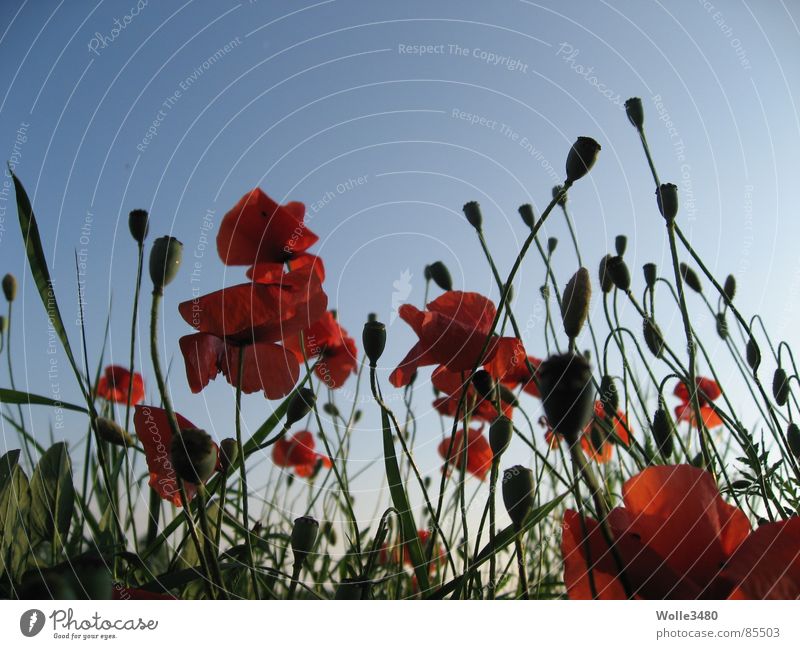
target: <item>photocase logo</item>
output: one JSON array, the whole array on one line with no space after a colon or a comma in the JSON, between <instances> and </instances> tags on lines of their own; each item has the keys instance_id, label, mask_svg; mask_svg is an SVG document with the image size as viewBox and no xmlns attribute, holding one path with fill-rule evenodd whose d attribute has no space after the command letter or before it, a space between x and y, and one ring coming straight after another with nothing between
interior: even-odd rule
<instances>
[{"instance_id":1,"label":"photocase logo","mask_svg":"<svg viewBox=\"0 0 800 649\"><path fill-rule=\"evenodd\" d=\"M22 614L20 621L20 629L22 634L27 637L31 637L35 636L43 629L45 622L45 615L41 610L35 609L30 609Z\"/></svg>"},{"instance_id":2,"label":"photocase logo","mask_svg":"<svg viewBox=\"0 0 800 649\"><path fill-rule=\"evenodd\" d=\"M391 297L392 306L390 321L390 325L395 321L399 313L399 307L407 301L411 293L412 287L410 282L412 275L409 268L403 271L398 279L393 282L393 286L394 290Z\"/></svg>"}]
</instances>

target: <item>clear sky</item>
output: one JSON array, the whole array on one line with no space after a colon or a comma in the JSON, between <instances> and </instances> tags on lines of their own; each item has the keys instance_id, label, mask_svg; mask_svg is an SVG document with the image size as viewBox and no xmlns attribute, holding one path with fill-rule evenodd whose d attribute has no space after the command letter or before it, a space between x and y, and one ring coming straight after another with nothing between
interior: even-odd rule
<instances>
[{"instance_id":1,"label":"clear sky","mask_svg":"<svg viewBox=\"0 0 800 649\"><path fill-rule=\"evenodd\" d=\"M569 195L582 253L592 275L620 232L629 236L627 259L641 293L641 264L652 260L664 269L669 250L648 169L622 104L629 95L643 97L648 135L662 180L680 184L681 224L718 278L735 272L739 283L738 302L746 313L762 313L774 337L799 343L800 259L797 252L800 55L800 7L790 2L697 1L502 2L190 0L184 3L128 0L85 2L3 0L0 10L0 153L11 162L32 198L70 338L78 346L75 251L83 263L90 364L97 363L108 305L114 298L107 358L126 365L136 248L127 231L127 211L143 207L151 212L151 237L170 233L185 243L186 268L166 292L162 354L173 361L171 384L176 409L220 438L232 434L233 390L220 378L199 395L189 393L176 340L189 331L174 307L185 298L242 281L243 272L220 264L213 242L221 218L243 193L258 185L278 200L303 200L328 272L325 287L342 323L358 340L366 314L374 310L389 327L383 382L415 338L392 311L393 300L422 303L424 265L440 258L450 267L456 287L498 296L461 204L474 199L483 205L486 236L505 276L526 231L515 210L524 201L544 209L575 136L591 135L604 147L596 168ZM80 402L62 352L55 377L51 372L46 318L25 264L12 196L0 196L0 273L13 272L20 280L13 353L19 389ZM530 354L543 354L539 293L543 272L542 261L534 254L524 264L516 282L516 309ZM425 473L438 474L439 419L429 414L430 389L424 372L418 387L418 454ZM364 423L354 435L353 462L373 459L380 451L374 405L366 402ZM553 263L562 286L577 266L562 216L555 213L545 232L561 240ZM247 426L258 426L272 407L258 394L244 398ZM696 296L690 296L698 326L707 330L712 353L719 348L712 323ZM681 326L677 311L665 307L660 324L680 347ZM147 353L142 354L149 399L157 398ZM69 439L84 434L78 419L67 418ZM3 424L4 445L16 445L15 433ZM45 435L48 412L32 413ZM196 260L201 266L194 282L187 266ZM602 320L601 304L593 302L593 315Z\"/></svg>"}]
</instances>

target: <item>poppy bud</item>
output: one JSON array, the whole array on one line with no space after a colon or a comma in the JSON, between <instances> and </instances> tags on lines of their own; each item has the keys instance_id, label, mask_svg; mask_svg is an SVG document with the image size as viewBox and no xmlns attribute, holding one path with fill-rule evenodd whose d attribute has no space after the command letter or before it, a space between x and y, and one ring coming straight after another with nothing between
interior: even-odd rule
<instances>
[{"instance_id":1,"label":"poppy bud","mask_svg":"<svg viewBox=\"0 0 800 649\"><path fill-rule=\"evenodd\" d=\"M535 214L531 205L529 204L523 204L517 209L525 225L531 229L533 229L536 219Z\"/></svg>"},{"instance_id":2,"label":"poppy bud","mask_svg":"<svg viewBox=\"0 0 800 649\"><path fill-rule=\"evenodd\" d=\"M0 334L4 334L8 329L8 322L6 316L2 315L0 315Z\"/></svg>"},{"instance_id":3,"label":"poppy bud","mask_svg":"<svg viewBox=\"0 0 800 649\"><path fill-rule=\"evenodd\" d=\"M690 461L690 465L703 469L706 467L704 458L702 452L698 452Z\"/></svg>"},{"instance_id":4,"label":"poppy bud","mask_svg":"<svg viewBox=\"0 0 800 649\"><path fill-rule=\"evenodd\" d=\"M595 140L589 137L581 136L575 142L572 146L567 156L566 167L567 182L570 184L581 178L589 172L595 163L601 147Z\"/></svg>"},{"instance_id":5,"label":"poppy bud","mask_svg":"<svg viewBox=\"0 0 800 649\"><path fill-rule=\"evenodd\" d=\"M322 409L325 413L332 417L338 417L340 413L339 409L331 402L327 402L323 405Z\"/></svg>"},{"instance_id":6,"label":"poppy bud","mask_svg":"<svg viewBox=\"0 0 800 649\"><path fill-rule=\"evenodd\" d=\"M532 511L534 504L534 482L532 470L517 465L504 471L502 490L504 504L510 518L516 530L521 529L528 515Z\"/></svg>"},{"instance_id":7,"label":"poppy bud","mask_svg":"<svg viewBox=\"0 0 800 649\"><path fill-rule=\"evenodd\" d=\"M614 256L609 258L606 265L608 271L615 286L620 290L627 292L630 288L631 282L631 278L629 270L626 264L621 256Z\"/></svg>"},{"instance_id":8,"label":"poppy bud","mask_svg":"<svg viewBox=\"0 0 800 649\"><path fill-rule=\"evenodd\" d=\"M600 400L603 405L606 416L612 419L616 414L619 407L619 396L616 384L613 378L608 375L603 375L600 384Z\"/></svg>"},{"instance_id":9,"label":"poppy bud","mask_svg":"<svg viewBox=\"0 0 800 649\"><path fill-rule=\"evenodd\" d=\"M479 396L485 399L491 399L495 388L495 383L493 377L485 369L478 370L473 376L472 381L473 385Z\"/></svg>"},{"instance_id":10,"label":"poppy bud","mask_svg":"<svg viewBox=\"0 0 800 649\"><path fill-rule=\"evenodd\" d=\"M561 314L565 332L570 339L576 338L580 332L588 316L589 304L591 296L591 284L588 271L581 266L568 282L562 297L561 308Z\"/></svg>"},{"instance_id":11,"label":"poppy bud","mask_svg":"<svg viewBox=\"0 0 800 649\"><path fill-rule=\"evenodd\" d=\"M468 222L478 231L482 231L482 215L479 203L475 201L469 201L462 208Z\"/></svg>"},{"instance_id":12,"label":"poppy bud","mask_svg":"<svg viewBox=\"0 0 800 649\"><path fill-rule=\"evenodd\" d=\"M783 406L787 403L790 393L788 379L786 372L781 368L777 368L773 376L772 388L774 397L779 406Z\"/></svg>"},{"instance_id":13,"label":"poppy bud","mask_svg":"<svg viewBox=\"0 0 800 649\"><path fill-rule=\"evenodd\" d=\"M754 372L757 370L761 362L761 354L760 349L753 337L750 337L746 345L746 359L749 366Z\"/></svg>"},{"instance_id":14,"label":"poppy bud","mask_svg":"<svg viewBox=\"0 0 800 649\"><path fill-rule=\"evenodd\" d=\"M702 285L700 280L695 271L686 264L682 262L679 265L680 274L687 285L693 290L698 293L702 293Z\"/></svg>"},{"instance_id":15,"label":"poppy bud","mask_svg":"<svg viewBox=\"0 0 800 649\"><path fill-rule=\"evenodd\" d=\"M497 387L499 393L500 399L502 402L510 405L515 408L519 406L519 403L516 396L511 389L501 383Z\"/></svg>"},{"instance_id":16,"label":"poppy bud","mask_svg":"<svg viewBox=\"0 0 800 649\"><path fill-rule=\"evenodd\" d=\"M610 292L614 285L610 272L609 266L609 262L612 258L611 255L606 255L601 260L599 267L599 281L602 292L606 293Z\"/></svg>"},{"instance_id":17,"label":"poppy bud","mask_svg":"<svg viewBox=\"0 0 800 649\"><path fill-rule=\"evenodd\" d=\"M96 425L98 436L104 441L117 446L131 446L133 441L129 433L122 428L119 424L107 418L99 417L96 420Z\"/></svg>"},{"instance_id":18,"label":"poppy bud","mask_svg":"<svg viewBox=\"0 0 800 649\"><path fill-rule=\"evenodd\" d=\"M718 335L723 339L727 339L729 331L726 319L724 313L721 312L716 314L715 318L716 322L716 328Z\"/></svg>"},{"instance_id":19,"label":"poppy bud","mask_svg":"<svg viewBox=\"0 0 800 649\"><path fill-rule=\"evenodd\" d=\"M545 301L549 300L550 294L550 290L548 285L542 285L540 288L540 294L541 296Z\"/></svg>"},{"instance_id":20,"label":"poppy bud","mask_svg":"<svg viewBox=\"0 0 800 649\"><path fill-rule=\"evenodd\" d=\"M510 443L513 435L513 422L508 418L501 415L494 420L490 427L489 434L489 441L494 460L498 460L501 454L506 450Z\"/></svg>"},{"instance_id":21,"label":"poppy bud","mask_svg":"<svg viewBox=\"0 0 800 649\"><path fill-rule=\"evenodd\" d=\"M591 367L589 363L583 356L573 353L566 353L551 356L542 363L538 369L538 378L544 411L551 428L565 437L571 444L577 441L579 434L585 427L593 414L594 402Z\"/></svg>"},{"instance_id":22,"label":"poppy bud","mask_svg":"<svg viewBox=\"0 0 800 649\"><path fill-rule=\"evenodd\" d=\"M210 478L214 471L217 463L217 451L211 438L204 430L193 428L188 428L180 431L178 435L173 437L171 445L171 459L176 472L181 479L192 484L201 484Z\"/></svg>"},{"instance_id":23,"label":"poppy bud","mask_svg":"<svg viewBox=\"0 0 800 649\"><path fill-rule=\"evenodd\" d=\"M590 430L590 442L596 453L602 454L605 444L609 442L609 434L607 429L603 422L595 419L592 424Z\"/></svg>"},{"instance_id":24,"label":"poppy bud","mask_svg":"<svg viewBox=\"0 0 800 649\"><path fill-rule=\"evenodd\" d=\"M729 274L726 279L723 287L725 295L729 301L732 301L735 295L736 291L736 281L735 277L731 274Z\"/></svg>"},{"instance_id":25,"label":"poppy bud","mask_svg":"<svg viewBox=\"0 0 800 649\"><path fill-rule=\"evenodd\" d=\"M449 271L444 263L440 261L437 261L429 266L431 277L436 284L444 291L449 291L453 288L451 275L450 275Z\"/></svg>"},{"instance_id":26,"label":"poppy bud","mask_svg":"<svg viewBox=\"0 0 800 649\"><path fill-rule=\"evenodd\" d=\"M659 406L654 415L652 427L654 440L659 451L662 457L666 460L671 456L674 448L674 442L673 438L674 426L672 421L668 413L665 408Z\"/></svg>"},{"instance_id":27,"label":"poppy bud","mask_svg":"<svg viewBox=\"0 0 800 649\"><path fill-rule=\"evenodd\" d=\"M563 208L566 206L568 194L566 192L562 193L563 189L563 185L555 185L552 190L552 198L555 199L560 196L558 200L557 204Z\"/></svg>"},{"instance_id":28,"label":"poppy bud","mask_svg":"<svg viewBox=\"0 0 800 649\"><path fill-rule=\"evenodd\" d=\"M644 115L642 101L641 99L637 97L627 99L625 103L626 114L630 122L637 130L641 130L643 127L644 119Z\"/></svg>"},{"instance_id":29,"label":"poppy bud","mask_svg":"<svg viewBox=\"0 0 800 649\"><path fill-rule=\"evenodd\" d=\"M319 529L319 522L310 516L304 516L295 519L293 528L291 534L291 545L294 556L295 565L302 564L313 549L316 541Z\"/></svg>"},{"instance_id":30,"label":"poppy bud","mask_svg":"<svg viewBox=\"0 0 800 649\"><path fill-rule=\"evenodd\" d=\"M370 361L370 366L375 367L385 348L386 340L386 329L383 323L376 321L368 321L364 326L362 334L362 342L365 353Z\"/></svg>"},{"instance_id":31,"label":"poppy bud","mask_svg":"<svg viewBox=\"0 0 800 649\"><path fill-rule=\"evenodd\" d=\"M325 521L322 525L321 530L324 536L330 543L335 544L337 541L337 535L332 523L329 521Z\"/></svg>"},{"instance_id":32,"label":"poppy bud","mask_svg":"<svg viewBox=\"0 0 800 649\"><path fill-rule=\"evenodd\" d=\"M643 321L643 333L644 339L649 349L657 358L661 358L664 350L665 343L660 328L651 318L647 317Z\"/></svg>"},{"instance_id":33,"label":"poppy bud","mask_svg":"<svg viewBox=\"0 0 800 649\"><path fill-rule=\"evenodd\" d=\"M149 228L149 219L147 211L142 209L134 209L129 214L129 229L132 236L137 243L141 245L148 234Z\"/></svg>"},{"instance_id":34,"label":"poppy bud","mask_svg":"<svg viewBox=\"0 0 800 649\"><path fill-rule=\"evenodd\" d=\"M557 249L558 239L554 237L549 237L547 241L547 251L549 255L552 255L555 250Z\"/></svg>"},{"instance_id":35,"label":"poppy bud","mask_svg":"<svg viewBox=\"0 0 800 649\"><path fill-rule=\"evenodd\" d=\"M220 463L224 474L226 474L235 464L238 458L238 444L236 440L232 438L224 438L220 444Z\"/></svg>"},{"instance_id":36,"label":"poppy bud","mask_svg":"<svg viewBox=\"0 0 800 649\"><path fill-rule=\"evenodd\" d=\"M359 600L363 599L363 595L366 584L362 578L355 577L357 578L346 578L342 580L337 587L334 597L335 600Z\"/></svg>"},{"instance_id":37,"label":"poppy bud","mask_svg":"<svg viewBox=\"0 0 800 649\"><path fill-rule=\"evenodd\" d=\"M17 281L14 275L7 273L2 280L2 289L6 299L9 303L14 301L17 290Z\"/></svg>"},{"instance_id":38,"label":"poppy bud","mask_svg":"<svg viewBox=\"0 0 800 649\"><path fill-rule=\"evenodd\" d=\"M288 427L304 418L312 409L316 401L315 393L310 388L299 388L296 393L292 396L287 408L286 415L286 426Z\"/></svg>"},{"instance_id":39,"label":"poppy bud","mask_svg":"<svg viewBox=\"0 0 800 649\"><path fill-rule=\"evenodd\" d=\"M648 288L652 290L654 288L657 278L657 266L653 263L647 263L643 265L643 272L646 284Z\"/></svg>"},{"instance_id":40,"label":"poppy bud","mask_svg":"<svg viewBox=\"0 0 800 649\"><path fill-rule=\"evenodd\" d=\"M170 236L162 236L155 240L152 247L149 262L149 268L154 290L160 290L173 281L181 264L183 244L175 238Z\"/></svg>"},{"instance_id":41,"label":"poppy bud","mask_svg":"<svg viewBox=\"0 0 800 649\"><path fill-rule=\"evenodd\" d=\"M796 458L800 459L800 427L794 423L790 423L787 429L787 442L790 450Z\"/></svg>"},{"instance_id":42,"label":"poppy bud","mask_svg":"<svg viewBox=\"0 0 800 649\"><path fill-rule=\"evenodd\" d=\"M658 208L663 217L668 221L674 220L678 211L678 193L677 186L671 183L667 183L661 185L656 191Z\"/></svg>"},{"instance_id":43,"label":"poppy bud","mask_svg":"<svg viewBox=\"0 0 800 649\"><path fill-rule=\"evenodd\" d=\"M362 417L362 413L363 414L361 410L356 410L354 414L353 415L353 421L354 423L358 423Z\"/></svg>"},{"instance_id":44,"label":"poppy bud","mask_svg":"<svg viewBox=\"0 0 800 649\"><path fill-rule=\"evenodd\" d=\"M624 235L617 235L615 238L615 249L618 256L623 257L627 248L627 237Z\"/></svg>"},{"instance_id":45,"label":"poppy bud","mask_svg":"<svg viewBox=\"0 0 800 649\"><path fill-rule=\"evenodd\" d=\"M739 479L732 481L731 486L736 490L745 490L751 485L751 481L744 479Z\"/></svg>"}]
</instances>

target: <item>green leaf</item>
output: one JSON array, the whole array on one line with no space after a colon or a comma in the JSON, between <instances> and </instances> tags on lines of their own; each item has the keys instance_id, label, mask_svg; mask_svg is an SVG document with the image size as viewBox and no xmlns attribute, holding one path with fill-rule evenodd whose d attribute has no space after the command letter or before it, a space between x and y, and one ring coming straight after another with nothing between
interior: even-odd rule
<instances>
[{"instance_id":1,"label":"green leaf","mask_svg":"<svg viewBox=\"0 0 800 649\"><path fill-rule=\"evenodd\" d=\"M18 580L25 571L28 559L32 554L25 525L30 505L30 489L28 479L18 462L20 452L14 449L0 458L0 574L10 574L13 582Z\"/></svg>"},{"instance_id":2,"label":"green leaf","mask_svg":"<svg viewBox=\"0 0 800 649\"><path fill-rule=\"evenodd\" d=\"M40 459L33 473L30 485L31 489L30 532L33 539L52 541L56 553L66 541L74 509L74 489L72 481L71 464L66 444L65 442L59 442L50 447Z\"/></svg>"},{"instance_id":3,"label":"green leaf","mask_svg":"<svg viewBox=\"0 0 800 649\"><path fill-rule=\"evenodd\" d=\"M74 358L55 295L54 286L48 268L42 245L37 222L26 191L16 175L11 172L15 188L18 214L22 235L25 243L26 253L33 278L51 324L62 343L63 347L83 393L87 395L81 374Z\"/></svg>"},{"instance_id":4,"label":"green leaf","mask_svg":"<svg viewBox=\"0 0 800 649\"><path fill-rule=\"evenodd\" d=\"M84 413L88 412L86 408L81 406L54 400L46 397L9 389L0 388L0 403L18 404L25 405L39 405L46 406Z\"/></svg>"},{"instance_id":5,"label":"green leaf","mask_svg":"<svg viewBox=\"0 0 800 649\"><path fill-rule=\"evenodd\" d=\"M386 473L393 504L399 515L403 547L408 549L421 592L425 593L429 588L429 573L408 498L404 488L398 463L388 415L382 407L381 411L382 419L384 455Z\"/></svg>"}]
</instances>

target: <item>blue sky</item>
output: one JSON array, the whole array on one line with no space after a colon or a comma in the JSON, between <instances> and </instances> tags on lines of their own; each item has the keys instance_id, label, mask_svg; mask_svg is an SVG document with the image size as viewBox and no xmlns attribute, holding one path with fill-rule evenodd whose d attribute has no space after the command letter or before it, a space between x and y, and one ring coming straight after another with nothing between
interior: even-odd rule
<instances>
[{"instance_id":1,"label":"blue sky","mask_svg":"<svg viewBox=\"0 0 800 649\"><path fill-rule=\"evenodd\" d=\"M174 308L196 288L205 293L243 280L241 268L226 269L216 256L213 238L221 218L243 193L258 185L278 200L304 200L328 273L325 287L342 323L357 339L368 311L390 324L384 371L393 367L415 340L408 327L392 317L392 298L422 303L424 265L440 258L450 267L456 287L498 296L472 230L460 213L462 203L475 199L483 205L486 237L505 276L526 233L515 209L526 201L543 210L575 136L591 135L604 147L597 167L569 195L584 260L595 278L597 264L620 232L629 236L627 259L640 294L642 263L653 261L666 270L668 247L643 153L621 105L628 96L643 97L648 135L662 180L680 184L682 226L717 277L736 273L742 310L763 315L774 337L796 344L800 293L797 156L800 149L798 8L790 3L716 2L436 2L211 2L6 2L0 8L0 49L4 62L0 91L0 150L13 164L33 200L70 338L78 345L75 250L85 257L85 293L90 364L97 362L108 305L113 298L109 360L125 364L136 251L127 231L127 212L140 207L151 211L151 237L170 233L185 243L186 269L166 291L162 354L174 361L171 384L176 409L220 438L232 434L233 392L222 379L191 396L175 341L189 331ZM0 202L0 270L20 278L13 352L19 388L50 396L56 387L66 401L80 401L61 352L58 377L48 376L47 322L24 261L14 205ZM530 323L525 341L530 353L543 354L538 288L544 275L542 261L534 254L524 263L515 285L517 318ZM436 476L439 421L429 413L427 373L418 387L419 459L424 470ZM578 266L562 216L556 213L545 230L561 240L553 265L562 286ZM364 425L355 433L353 459L364 462L380 453L374 405L366 403ZM723 353L701 301L690 295L697 326L708 333L711 354ZM246 423L257 427L272 407L257 394L245 398ZM664 304L659 323L678 345L682 334L678 312ZM189 260L201 264L196 284L188 271ZM83 434L78 420L68 419L71 436ZM4 444L14 446L14 433L3 427ZM45 431L47 412L32 413ZM146 352L138 364L152 377ZM602 306L595 300L592 314L602 320ZM148 380L148 395L155 400L155 382Z\"/></svg>"}]
</instances>

